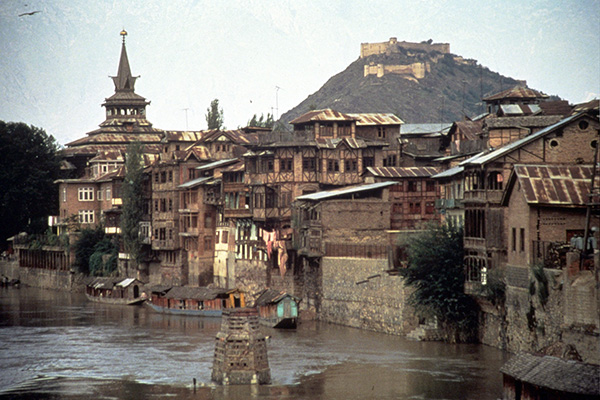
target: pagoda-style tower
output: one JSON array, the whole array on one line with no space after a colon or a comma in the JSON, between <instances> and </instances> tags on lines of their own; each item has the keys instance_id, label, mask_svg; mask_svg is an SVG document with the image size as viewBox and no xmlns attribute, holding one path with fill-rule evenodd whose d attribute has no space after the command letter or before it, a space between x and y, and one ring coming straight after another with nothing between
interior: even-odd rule
<instances>
[{"instance_id":1,"label":"pagoda-style tower","mask_svg":"<svg viewBox=\"0 0 600 400\"><path fill-rule=\"evenodd\" d=\"M132 75L127 54L125 42L127 32L124 30L119 33L122 37L121 51L117 75L111 77L115 87L115 93L106 99L102 105L106 111L106 120L99 125L99 129L87 133L85 137L66 144L66 148L60 152L63 159L63 169L71 170L68 176L78 178L87 174L85 170L90 159L100 157L112 166L122 164L124 160L123 156L129 143L139 140L144 146L144 153L148 155L161 153L161 141L164 135L163 131L152 127L151 123L146 118L146 106L150 104L145 98L135 93L135 84L137 77Z\"/></svg>"},{"instance_id":2,"label":"pagoda-style tower","mask_svg":"<svg viewBox=\"0 0 600 400\"><path fill-rule=\"evenodd\" d=\"M150 103L143 97L135 93L135 82L138 77L132 76L129 64L125 43L126 31L122 30L120 34L123 38L120 58L117 75L112 77L115 87L115 94L105 99L105 103L102 105L106 110L106 120L99 126L125 127L127 132L133 132L135 128L153 126L145 119L146 111L146 106Z\"/></svg>"}]
</instances>

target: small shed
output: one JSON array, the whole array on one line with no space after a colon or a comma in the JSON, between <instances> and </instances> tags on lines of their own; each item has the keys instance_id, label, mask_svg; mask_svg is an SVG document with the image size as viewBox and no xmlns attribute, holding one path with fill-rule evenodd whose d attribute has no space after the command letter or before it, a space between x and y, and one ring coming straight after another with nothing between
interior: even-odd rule
<instances>
[{"instance_id":1,"label":"small shed","mask_svg":"<svg viewBox=\"0 0 600 400\"><path fill-rule=\"evenodd\" d=\"M529 400L546 399L550 400L559 399L588 400L598 399L600 395L600 366L572 360L567 360L551 356L542 356L525 353L521 353L511 358L500 370L503 375L503 400Z\"/></svg>"},{"instance_id":2,"label":"small shed","mask_svg":"<svg viewBox=\"0 0 600 400\"><path fill-rule=\"evenodd\" d=\"M300 299L283 291L279 291L271 289L265 289L256 300L255 305L258 309L261 324L277 328L296 328L298 320L298 305Z\"/></svg>"}]
</instances>

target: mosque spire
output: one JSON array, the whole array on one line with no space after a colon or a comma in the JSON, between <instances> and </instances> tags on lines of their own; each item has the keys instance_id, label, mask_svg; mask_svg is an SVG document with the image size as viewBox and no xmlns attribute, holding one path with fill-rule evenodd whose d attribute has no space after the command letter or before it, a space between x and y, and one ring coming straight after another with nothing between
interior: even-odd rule
<instances>
[{"instance_id":1,"label":"mosque spire","mask_svg":"<svg viewBox=\"0 0 600 400\"><path fill-rule=\"evenodd\" d=\"M122 37L122 47L117 76L113 77L112 78L115 85L115 91L129 91L133 92L134 90L135 80L138 78L132 76L129 64L128 59L125 43L125 39L128 33L123 29L120 33Z\"/></svg>"}]
</instances>

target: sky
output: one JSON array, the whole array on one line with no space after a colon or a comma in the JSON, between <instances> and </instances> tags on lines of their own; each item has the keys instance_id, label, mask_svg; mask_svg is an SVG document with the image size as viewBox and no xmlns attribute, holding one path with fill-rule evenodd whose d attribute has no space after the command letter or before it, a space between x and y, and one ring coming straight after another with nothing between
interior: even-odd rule
<instances>
[{"instance_id":1,"label":"sky","mask_svg":"<svg viewBox=\"0 0 600 400\"><path fill-rule=\"evenodd\" d=\"M147 109L147 118L157 128L168 130L206 130L206 113L212 99L218 99L223 110L225 127L230 130L245 126L253 115L272 113L276 118L298 104L359 57L361 42L387 42L390 37L415 42L432 39L437 43L450 43L450 52L471 59L504 76L527 81L528 86L550 95L557 95L573 104L600 97L600 0L527 0L480 1L466 0L294 1L224 0L220 1L168 0L1 0L0 5L0 120L26 123L44 129L63 145L84 136L105 120L103 101L115 92L110 76L116 75L121 47L121 29L127 30L126 44L132 75L141 77L136 81L136 92L151 102ZM18 15L40 10L33 15Z\"/></svg>"}]
</instances>

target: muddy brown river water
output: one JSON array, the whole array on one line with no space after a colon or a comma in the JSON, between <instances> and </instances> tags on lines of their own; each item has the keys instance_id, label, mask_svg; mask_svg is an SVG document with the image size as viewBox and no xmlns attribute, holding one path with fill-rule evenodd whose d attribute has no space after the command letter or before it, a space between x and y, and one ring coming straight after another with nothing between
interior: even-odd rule
<instances>
[{"instance_id":1,"label":"muddy brown river water","mask_svg":"<svg viewBox=\"0 0 600 400\"><path fill-rule=\"evenodd\" d=\"M502 394L502 378L498 370L508 357L507 353L482 345L452 345L440 343L408 341L404 338L311 321L303 322L295 331L282 331L265 328L265 334L269 335L268 354L273 384L262 386L214 386L210 380L215 336L220 327L220 319L168 316L157 314L145 307L107 305L88 302L83 295L29 288L2 288L0 292L0 399L197 399L499 399ZM194 377L198 383L195 390L192 384Z\"/></svg>"}]
</instances>

